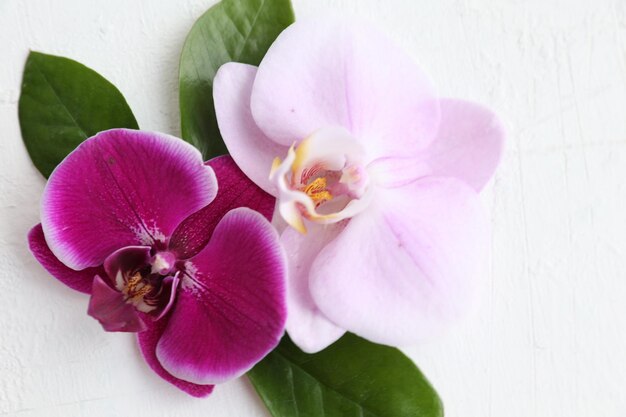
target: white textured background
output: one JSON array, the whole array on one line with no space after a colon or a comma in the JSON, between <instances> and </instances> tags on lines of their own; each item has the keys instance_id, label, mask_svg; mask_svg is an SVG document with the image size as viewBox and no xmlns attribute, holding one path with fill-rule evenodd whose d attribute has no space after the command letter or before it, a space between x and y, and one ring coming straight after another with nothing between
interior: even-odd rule
<instances>
[{"instance_id":1,"label":"white textured background","mask_svg":"<svg viewBox=\"0 0 626 417\"><path fill-rule=\"evenodd\" d=\"M496 109L509 128L507 152L493 185L484 196L493 218L493 259L486 295L478 314L442 339L406 350L438 388L450 417L621 417L626 415L626 2L622 0L486 0L294 0L295 13L300 17L332 10L374 18L430 72L443 94L479 101ZM47 275L26 250L26 233L38 220L38 205L44 182L29 160L20 138L17 110L22 68L29 48L70 57L97 70L121 89L143 128L179 134L176 64L186 32L213 0L56 0L0 0L0 415L62 417L79 416L268 416L248 382L241 379L219 387L209 399L194 400L157 378L140 359L131 335L107 334L85 312L88 298L68 289Z\"/></svg>"}]
</instances>

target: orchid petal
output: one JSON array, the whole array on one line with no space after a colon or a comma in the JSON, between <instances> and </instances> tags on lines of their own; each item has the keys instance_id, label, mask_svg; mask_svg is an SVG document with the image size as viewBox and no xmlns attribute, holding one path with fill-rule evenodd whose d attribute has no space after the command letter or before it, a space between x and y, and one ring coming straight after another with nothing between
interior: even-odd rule
<instances>
[{"instance_id":1,"label":"orchid petal","mask_svg":"<svg viewBox=\"0 0 626 417\"><path fill-rule=\"evenodd\" d=\"M337 340L344 334L345 330L339 327L327 318L319 309L313 300L309 288L309 278L311 271L311 265L323 247L335 238L345 228L345 222L337 224L327 225L310 224L308 232L306 236L291 228L287 228L281 236L281 242L285 248L289 248L287 255L287 263L289 269L287 283L287 302L288 312L286 328L291 340L303 351L309 353L315 353L325 348Z\"/></svg>"},{"instance_id":2,"label":"orchid petal","mask_svg":"<svg viewBox=\"0 0 626 417\"><path fill-rule=\"evenodd\" d=\"M381 33L364 24L333 19L309 19L296 22L282 32L270 48L259 66L252 92L251 107L253 117L265 135L277 143L288 146L307 137L320 127L342 126L362 142L372 159L384 156L415 154L429 144L438 129L439 109L434 90L426 76L406 53Z\"/></svg>"},{"instance_id":3,"label":"orchid petal","mask_svg":"<svg viewBox=\"0 0 626 417\"><path fill-rule=\"evenodd\" d=\"M115 129L100 133L84 142L57 167L50 177L42 198L42 225L49 247L61 262L74 269L79 269L100 265L108 255L120 247L164 241L185 217L205 206L213 199L217 191L216 179L211 169L203 165L201 155L195 148L179 139L161 134L121 129Z\"/></svg>"},{"instance_id":4,"label":"orchid petal","mask_svg":"<svg viewBox=\"0 0 626 417\"><path fill-rule=\"evenodd\" d=\"M242 375L277 345L283 333L285 317L285 256L275 231L263 216L247 208L239 208L229 212L218 224L208 245L195 257L190 260L186 267L188 275L183 278L178 293L176 304L172 310L168 325L157 346L156 354L162 366L175 377L197 384L219 383Z\"/></svg>"},{"instance_id":5,"label":"orchid petal","mask_svg":"<svg viewBox=\"0 0 626 417\"><path fill-rule=\"evenodd\" d=\"M156 355L156 347L168 323L169 315L157 321L147 323L148 328L137 335L139 346L143 357L152 370L163 379L185 392L197 398L205 397L213 391L215 385L199 385L176 378L166 371L160 363Z\"/></svg>"},{"instance_id":6,"label":"orchid petal","mask_svg":"<svg viewBox=\"0 0 626 417\"><path fill-rule=\"evenodd\" d=\"M470 305L477 282L482 275L488 248L488 225L476 193L469 187L456 179L428 177L399 188L380 190L378 198L366 212L350 220L343 232L323 249L311 267L310 287L313 298L322 312L338 325L375 342L393 345L412 344L441 328L441 323L457 317Z\"/></svg>"},{"instance_id":7,"label":"orchid petal","mask_svg":"<svg viewBox=\"0 0 626 417\"><path fill-rule=\"evenodd\" d=\"M228 63L219 68L214 80L213 92L217 119L221 134L230 154L247 176L266 192L273 194L276 189L269 180L269 172L275 157L287 154L287 147L278 144L267 138L257 126L252 116L250 108L250 99L257 68L246 64L234 63Z\"/></svg>"},{"instance_id":8,"label":"orchid petal","mask_svg":"<svg viewBox=\"0 0 626 417\"><path fill-rule=\"evenodd\" d=\"M122 293L110 287L100 276L96 276L93 281L92 292L88 308L88 314L100 322L100 323L105 330L111 332L140 332L146 330L146 325L137 310L130 304L126 302Z\"/></svg>"},{"instance_id":9,"label":"orchid petal","mask_svg":"<svg viewBox=\"0 0 626 417\"><path fill-rule=\"evenodd\" d=\"M187 259L196 255L208 242L217 224L228 211L238 207L247 207L260 213L268 220L272 219L275 203L275 199L257 186L241 171L230 156L220 156L205 163L214 170L219 182L219 188L218 193L214 200L207 206L185 219L173 233L168 248L177 255L179 259Z\"/></svg>"},{"instance_id":10,"label":"orchid petal","mask_svg":"<svg viewBox=\"0 0 626 417\"><path fill-rule=\"evenodd\" d=\"M437 176L455 177L469 185L477 191L481 190L494 173L500 161L504 144L504 129L497 116L488 109L478 104L459 100L447 99L441 101L441 121L437 135L430 147L426 150L424 160L431 166L430 175Z\"/></svg>"},{"instance_id":11,"label":"orchid petal","mask_svg":"<svg viewBox=\"0 0 626 417\"><path fill-rule=\"evenodd\" d=\"M416 157L400 157L386 158L373 162L370 166L370 170L376 173L380 184L387 187L402 185L422 176L434 176L453 177L459 179L472 187L477 191L481 190L493 175L502 155L504 140L504 129L496 115L486 108L477 104L460 100L446 99L441 101L441 121L436 138L426 150Z\"/></svg>"},{"instance_id":12,"label":"orchid petal","mask_svg":"<svg viewBox=\"0 0 626 417\"><path fill-rule=\"evenodd\" d=\"M47 245L41 224L38 224L32 228L28 235L29 247L31 251L39 263L53 276L66 285L74 290L87 294L91 293L93 280L96 275L105 276L105 270L101 267L88 268L78 271L74 270L68 267L56 258Z\"/></svg>"},{"instance_id":13,"label":"orchid petal","mask_svg":"<svg viewBox=\"0 0 626 417\"><path fill-rule=\"evenodd\" d=\"M159 320L165 316L173 307L175 303L178 286L180 282L180 275L182 275L178 272L173 276L168 276L163 279L162 288L162 292L166 295L162 299L161 303L158 307L156 311L159 312L157 316L156 314L155 320Z\"/></svg>"}]
</instances>

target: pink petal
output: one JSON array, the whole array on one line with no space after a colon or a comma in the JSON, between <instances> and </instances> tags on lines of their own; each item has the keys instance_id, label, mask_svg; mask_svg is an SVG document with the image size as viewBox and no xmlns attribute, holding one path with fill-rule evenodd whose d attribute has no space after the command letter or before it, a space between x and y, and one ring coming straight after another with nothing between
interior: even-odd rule
<instances>
[{"instance_id":1,"label":"pink petal","mask_svg":"<svg viewBox=\"0 0 626 417\"><path fill-rule=\"evenodd\" d=\"M206 162L214 170L219 182L218 194L210 204L185 219L174 232L170 241L170 250L177 254L180 259L188 259L197 254L208 242L217 224L228 211L238 207L248 207L260 213L268 220L272 219L275 203L275 199L261 189L240 170L230 156L221 156Z\"/></svg>"},{"instance_id":2,"label":"pink petal","mask_svg":"<svg viewBox=\"0 0 626 417\"><path fill-rule=\"evenodd\" d=\"M110 287L100 276L96 276L93 281L92 292L88 308L88 314L100 322L100 323L105 330L111 332L140 332L146 330L146 325L137 310L130 304L125 301L122 293Z\"/></svg>"},{"instance_id":3,"label":"pink petal","mask_svg":"<svg viewBox=\"0 0 626 417\"><path fill-rule=\"evenodd\" d=\"M370 176L376 178L377 185L384 188L391 188L404 186L413 182L422 177L430 176L431 168L424 159L424 151L417 156L397 157L399 156L379 158L371 162L367 167L368 172Z\"/></svg>"},{"instance_id":4,"label":"pink petal","mask_svg":"<svg viewBox=\"0 0 626 417\"><path fill-rule=\"evenodd\" d=\"M313 298L323 313L340 326L375 342L393 345L412 344L440 329L443 322L458 317L470 304L477 282L482 275L488 253L488 224L475 191L456 179L431 177L419 180L403 187L380 191L377 199L367 211L353 218L342 233L322 250L311 268L310 286Z\"/></svg>"},{"instance_id":5,"label":"pink petal","mask_svg":"<svg viewBox=\"0 0 626 417\"><path fill-rule=\"evenodd\" d=\"M430 167L430 175L436 176L457 178L473 187L476 191L480 191L493 175L500 160L504 146L504 129L497 116L488 109L478 104L460 100L446 99L441 101L441 123L435 139L425 153L424 159Z\"/></svg>"},{"instance_id":6,"label":"pink petal","mask_svg":"<svg viewBox=\"0 0 626 417\"><path fill-rule=\"evenodd\" d=\"M65 264L71 268L78 269L100 265L109 254L120 247L141 244L149 244L157 240L164 240L184 218L208 204L215 196L217 189L216 181L212 170L204 166L199 151L180 139L161 134L121 129L115 129L100 133L84 142L61 163L52 174L45 189L42 201L42 226L51 251Z\"/></svg>"},{"instance_id":7,"label":"pink petal","mask_svg":"<svg viewBox=\"0 0 626 417\"><path fill-rule=\"evenodd\" d=\"M313 300L309 288L309 278L311 271L311 265L321 250L344 229L345 223L328 225L308 224L308 234L304 235L292 228L287 228L281 236L281 242L285 248L288 248L287 255L288 274L287 285L287 308L288 312L286 328L291 339L302 351L309 353L314 353L324 349L342 336L346 332L327 318L319 309Z\"/></svg>"},{"instance_id":8,"label":"pink petal","mask_svg":"<svg viewBox=\"0 0 626 417\"><path fill-rule=\"evenodd\" d=\"M431 168L431 175L440 176L455 177L468 184L479 192L493 175L502 155L504 142L504 129L497 116L488 109L478 104L459 100L447 99L440 101L441 107L441 121L437 135L430 147L426 150L425 161Z\"/></svg>"},{"instance_id":9,"label":"pink petal","mask_svg":"<svg viewBox=\"0 0 626 417\"><path fill-rule=\"evenodd\" d=\"M177 378L173 376L162 367L156 356L156 348L159 341L168 324L169 318L167 316L157 321L147 323L148 329L138 334L138 341L141 352L146 362L155 373L168 382L185 392L195 397L206 397L213 391L214 385L198 385Z\"/></svg>"},{"instance_id":10,"label":"pink petal","mask_svg":"<svg viewBox=\"0 0 626 417\"><path fill-rule=\"evenodd\" d=\"M274 187L269 180L269 175L274 157L284 157L287 153L287 147L278 144L268 139L258 127L252 116L250 108L250 99L257 68L249 65L231 62L221 66L215 77L213 92L217 119L221 134L230 154L248 177L267 192L274 194Z\"/></svg>"},{"instance_id":11,"label":"pink petal","mask_svg":"<svg viewBox=\"0 0 626 417\"><path fill-rule=\"evenodd\" d=\"M252 92L251 107L254 118L263 132L277 143L288 146L323 127L338 126L346 128L357 138L362 140L372 158L385 156L414 154L428 145L436 133L439 117L439 110L434 90L426 76L409 56L384 35L365 24L326 18L322 19L299 20L280 34L265 56L259 67Z\"/></svg>"},{"instance_id":12,"label":"pink petal","mask_svg":"<svg viewBox=\"0 0 626 417\"><path fill-rule=\"evenodd\" d=\"M69 287L75 290L83 293L90 294L93 280L96 275L105 276L104 268L98 267L88 268L78 271L69 268L56 258L56 257L50 250L46 242L41 224L38 224L32 228L28 235L29 247L31 251L37 260L50 274Z\"/></svg>"},{"instance_id":13,"label":"pink petal","mask_svg":"<svg viewBox=\"0 0 626 417\"><path fill-rule=\"evenodd\" d=\"M239 208L229 212L218 224L208 245L187 265L188 275L182 279L175 306L172 310L169 322L157 346L156 354L162 366L175 377L197 384L219 383L242 375L277 345L283 333L286 313L284 296L285 258L276 233L268 221L259 214L247 208Z\"/></svg>"},{"instance_id":14,"label":"pink petal","mask_svg":"<svg viewBox=\"0 0 626 417\"><path fill-rule=\"evenodd\" d=\"M384 186L396 186L410 182L419 177L426 176L455 177L472 187L479 192L493 175L502 155L504 142L504 129L496 115L484 107L474 103L458 100L446 99L441 101L441 121L436 138L428 148L418 156L405 158L398 157L381 159L374 162L371 169L378 172L377 179L383 179Z\"/></svg>"}]
</instances>

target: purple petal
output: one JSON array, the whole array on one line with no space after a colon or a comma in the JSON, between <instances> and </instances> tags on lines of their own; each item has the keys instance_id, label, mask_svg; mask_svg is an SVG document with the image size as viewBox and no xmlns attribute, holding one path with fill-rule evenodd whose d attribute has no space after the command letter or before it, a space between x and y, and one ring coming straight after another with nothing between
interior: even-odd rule
<instances>
[{"instance_id":1,"label":"purple petal","mask_svg":"<svg viewBox=\"0 0 626 417\"><path fill-rule=\"evenodd\" d=\"M150 244L157 240L164 241L185 217L208 204L215 196L217 189L216 180L211 169L204 166L199 151L180 139L161 134L121 129L115 129L100 133L84 142L65 159L53 172L45 189L42 201L42 226L51 251L65 264L75 270L100 265L108 255L121 247L142 244Z\"/></svg>"},{"instance_id":2,"label":"purple petal","mask_svg":"<svg viewBox=\"0 0 626 417\"><path fill-rule=\"evenodd\" d=\"M175 303L178 286L180 282L180 273L178 273L174 276L168 276L163 279L162 287L161 291L162 291L161 303L158 306L156 310L157 314L154 320L159 320L165 316L173 307Z\"/></svg>"},{"instance_id":3,"label":"purple petal","mask_svg":"<svg viewBox=\"0 0 626 417\"><path fill-rule=\"evenodd\" d=\"M177 378L173 376L162 367L156 356L156 347L164 331L168 324L169 317L167 316L157 321L148 323L148 329L138 334L138 341L142 355L149 366L155 373L168 382L185 392L195 397L206 397L213 391L214 385L198 385Z\"/></svg>"},{"instance_id":4,"label":"purple petal","mask_svg":"<svg viewBox=\"0 0 626 417\"><path fill-rule=\"evenodd\" d=\"M309 288L309 278L311 271L311 265L321 250L337 236L341 233L345 226L345 222L337 224L325 225L308 224L308 234L302 234L292 228L287 228L280 237L284 248L288 248L287 255L288 274L287 285L287 304L288 314L286 324L287 331L292 341L303 351L309 353L316 353L338 340L346 331L331 321L319 310L312 297Z\"/></svg>"},{"instance_id":5,"label":"purple petal","mask_svg":"<svg viewBox=\"0 0 626 417\"><path fill-rule=\"evenodd\" d=\"M377 199L367 211L351 219L342 233L322 250L311 267L310 287L313 298L321 311L337 324L375 342L392 345L404 345L414 343L441 329L442 323L460 316L471 303L476 285L482 276L488 256L488 225L481 205L474 190L456 179L429 177L403 187L379 191Z\"/></svg>"},{"instance_id":6,"label":"purple petal","mask_svg":"<svg viewBox=\"0 0 626 417\"><path fill-rule=\"evenodd\" d=\"M283 333L286 313L285 302L285 257L276 232L264 217L248 208L239 208L229 212L218 224L208 245L187 264L188 275L182 278L175 306L172 310L169 322L157 346L157 357L164 368L177 378L198 384L219 383L242 375L277 345Z\"/></svg>"},{"instance_id":7,"label":"purple petal","mask_svg":"<svg viewBox=\"0 0 626 417\"><path fill-rule=\"evenodd\" d=\"M217 224L227 212L238 207L247 207L259 212L267 219L271 220L275 204L275 199L255 185L237 166L230 156L221 156L206 162L214 170L219 182L219 189L216 198L207 206L187 218L174 232L171 239L169 249L178 255L179 259L187 259L196 255L208 242Z\"/></svg>"},{"instance_id":8,"label":"purple petal","mask_svg":"<svg viewBox=\"0 0 626 417\"><path fill-rule=\"evenodd\" d=\"M267 138L258 127L252 116L250 108L250 99L257 68L249 65L231 62L223 65L215 76L213 92L215 104L216 114L221 134L230 154L248 177L267 192L274 193L275 186L269 181L269 175L274 157L283 157L287 154L288 148L278 144Z\"/></svg>"},{"instance_id":9,"label":"purple petal","mask_svg":"<svg viewBox=\"0 0 626 417\"><path fill-rule=\"evenodd\" d=\"M46 242L41 224L38 224L32 228L28 235L29 247L31 251L37 260L50 274L69 287L75 290L90 295L92 286L93 280L96 275L105 276L106 274L102 266L98 267L88 268L78 271L69 268L56 258L56 257L50 250Z\"/></svg>"},{"instance_id":10,"label":"purple petal","mask_svg":"<svg viewBox=\"0 0 626 417\"><path fill-rule=\"evenodd\" d=\"M268 51L259 67L252 91L251 106L253 117L266 136L278 143L287 146L308 136L322 127L339 126L348 129L352 135L361 140L372 159L385 156L415 154L426 147L434 137L438 126L439 110L433 87L427 77L404 51L382 34L365 24L325 18L321 19L299 20L281 33Z\"/></svg>"},{"instance_id":11,"label":"purple petal","mask_svg":"<svg viewBox=\"0 0 626 417\"><path fill-rule=\"evenodd\" d=\"M122 293L110 287L100 276L96 276L93 281L92 292L88 308L88 314L100 322L100 323L105 330L111 332L140 332L146 330L146 325L135 308L130 304L125 301Z\"/></svg>"}]
</instances>

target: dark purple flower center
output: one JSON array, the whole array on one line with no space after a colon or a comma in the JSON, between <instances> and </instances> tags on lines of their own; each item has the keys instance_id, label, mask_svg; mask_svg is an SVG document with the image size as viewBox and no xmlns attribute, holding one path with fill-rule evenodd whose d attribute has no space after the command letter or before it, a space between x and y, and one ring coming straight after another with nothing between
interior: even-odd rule
<instances>
[{"instance_id":1,"label":"dark purple flower center","mask_svg":"<svg viewBox=\"0 0 626 417\"><path fill-rule=\"evenodd\" d=\"M171 252L158 252L153 256L149 257L139 256L134 259L121 257L119 267L114 276L109 272L109 278L114 284L116 289L123 294L124 301L134 306L139 312L151 314L156 319L162 317L166 312L174 298L175 287L172 286L173 282L177 281L176 258ZM130 261L124 264L123 260ZM129 248L132 252L135 248Z\"/></svg>"},{"instance_id":2,"label":"dark purple flower center","mask_svg":"<svg viewBox=\"0 0 626 417\"><path fill-rule=\"evenodd\" d=\"M97 281L106 287L99 287L97 291L95 285L90 304L90 314L101 322L105 329L114 329L118 331L140 331L145 328L144 319L158 320L166 314L173 304L181 272L179 267L180 263L173 253L146 246L129 246L116 251L105 260L104 267L107 273L107 277L96 277Z\"/></svg>"}]
</instances>

